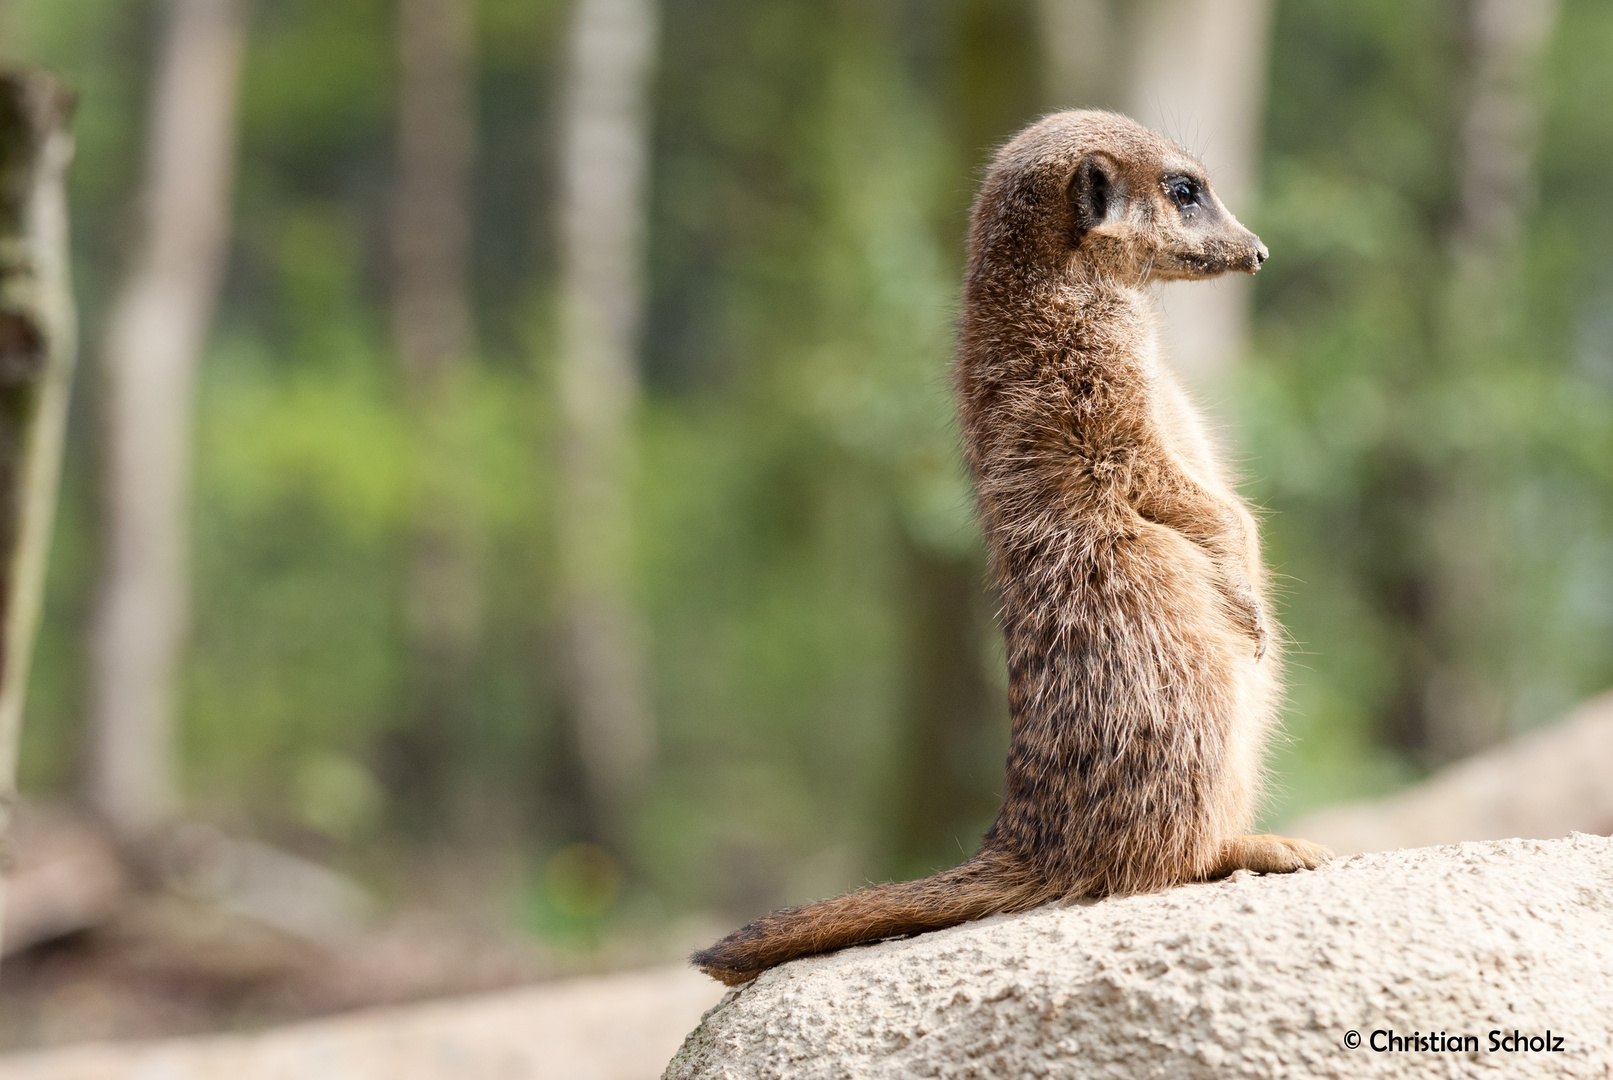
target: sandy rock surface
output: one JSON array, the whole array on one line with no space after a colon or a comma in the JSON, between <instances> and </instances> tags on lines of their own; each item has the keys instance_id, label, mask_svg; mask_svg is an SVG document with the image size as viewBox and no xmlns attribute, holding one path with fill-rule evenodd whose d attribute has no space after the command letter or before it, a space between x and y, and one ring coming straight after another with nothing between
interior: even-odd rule
<instances>
[{"instance_id":1,"label":"sandy rock surface","mask_svg":"<svg viewBox=\"0 0 1613 1080\"><path fill-rule=\"evenodd\" d=\"M569 981L448 1002L368 1011L252 1035L177 1039L146 1043L92 1045L0 1058L0 1080L391 1080L653 1080L686 1033L719 997L722 987L691 969L677 968Z\"/></svg>"},{"instance_id":2,"label":"sandy rock surface","mask_svg":"<svg viewBox=\"0 0 1613 1080\"><path fill-rule=\"evenodd\" d=\"M1613 1077L1613 839L1578 834L1564 840L1486 842L1350 857L1313 872L1264 878L1247 874L1152 895L1053 907L787 964L728 994L690 1036L667 1071L668 1080L875 1077ZM1377 1052L1391 1030L1395 1036L1475 1036L1478 1050L1425 1047ZM1492 1049L1490 1033L1546 1037L1562 1038L1561 1051Z\"/></svg>"}]
</instances>

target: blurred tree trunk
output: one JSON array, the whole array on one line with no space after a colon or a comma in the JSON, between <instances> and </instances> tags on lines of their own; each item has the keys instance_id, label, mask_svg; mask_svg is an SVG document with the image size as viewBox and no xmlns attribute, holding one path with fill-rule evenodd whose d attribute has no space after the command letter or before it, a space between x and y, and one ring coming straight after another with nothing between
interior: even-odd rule
<instances>
[{"instance_id":1,"label":"blurred tree trunk","mask_svg":"<svg viewBox=\"0 0 1613 1080\"><path fill-rule=\"evenodd\" d=\"M1132 48L1122 96L1127 111L1139 121L1179 142L1202 159L1218 195L1232 212L1247 223L1255 202L1270 36L1272 0L1141 0L1129 7ZM1162 345L1171 364L1191 385L1208 386L1226 378L1244 352L1253 281L1239 274L1212 282L1169 283L1159 286L1162 315Z\"/></svg>"},{"instance_id":2,"label":"blurred tree trunk","mask_svg":"<svg viewBox=\"0 0 1613 1080\"><path fill-rule=\"evenodd\" d=\"M17 754L32 647L42 601L75 346L75 319L69 282L68 222L64 178L73 148L67 125L73 110L73 96L48 77L35 74L0 74L0 636L0 856L6 853L15 801ZM4 878L0 875L0 917L4 909Z\"/></svg>"},{"instance_id":3,"label":"blurred tree trunk","mask_svg":"<svg viewBox=\"0 0 1613 1080\"><path fill-rule=\"evenodd\" d=\"M1222 200L1236 214L1245 219L1255 202L1273 0L1049 0L1039 0L1045 95L1050 107L1115 107L1200 155ZM1191 385L1210 387L1230 374L1245 346L1252 282L1237 274L1214 282L1167 283L1158 286L1162 316L1162 343L1169 362Z\"/></svg>"},{"instance_id":4,"label":"blurred tree trunk","mask_svg":"<svg viewBox=\"0 0 1613 1080\"><path fill-rule=\"evenodd\" d=\"M986 752L1007 719L998 691L986 680L982 647L989 595L983 587L985 571L979 558L937 551L909 540L906 560L908 576L907 686L899 753L900 812L896 822L893 874L915 877L954 863L973 849L1000 798L1000 761Z\"/></svg>"},{"instance_id":5,"label":"blurred tree trunk","mask_svg":"<svg viewBox=\"0 0 1613 1080\"><path fill-rule=\"evenodd\" d=\"M1043 96L1048 109L1115 107L1116 89L1120 74L1116 53L1123 40L1121 22L1114 0L1038 0L1039 43L1042 50Z\"/></svg>"},{"instance_id":6,"label":"blurred tree trunk","mask_svg":"<svg viewBox=\"0 0 1613 1080\"><path fill-rule=\"evenodd\" d=\"M892 767L892 807L883 872L891 877L914 877L956 862L974 848L1000 802L1002 751L1006 751L1006 702L1003 690L988 679L985 648L992 635L992 598L983 550L953 535L955 527L926 527L910 511L900 534L902 694ZM959 176L981 169L997 146L1042 109L1045 88L1025 61L1047 37L1045 20L1056 5L1025 0L965 0L948 11L945 67L951 79L937 107ZM867 63L882 69L901 64L904 44L895 34ZM956 186L953 209L961 234L972 192L969 185ZM857 144L893 138L876 127L851 133ZM867 36L868 20L845 19L845 34ZM879 318L881 313L866 302L847 318ZM869 181L854 177L842 199L867 198L856 187ZM886 113L903 99L887 88L879 113ZM913 171L892 197L911 200ZM864 97L881 85L871 77L854 91ZM876 211L900 217L913 211L906 206ZM833 123L848 123L845 107L832 113ZM884 124L924 123L920 114ZM857 177L867 173L870 163L857 160ZM898 482L913 485L917 478L908 474ZM1091 40L1084 36L1074 40L1083 49ZM1089 5L1059 3L1073 11ZM957 452L949 437L944 454ZM966 486L958 494L967 506Z\"/></svg>"},{"instance_id":7,"label":"blurred tree trunk","mask_svg":"<svg viewBox=\"0 0 1613 1080\"><path fill-rule=\"evenodd\" d=\"M191 439L195 375L224 269L236 135L236 92L244 34L242 0L169 0L150 123L139 232L131 264L112 309L105 344L106 385L103 520L105 546L92 633L92 677L87 754L87 801L121 837L134 842L160 824L175 805L173 750L176 673L187 624Z\"/></svg>"},{"instance_id":8,"label":"blurred tree trunk","mask_svg":"<svg viewBox=\"0 0 1613 1080\"><path fill-rule=\"evenodd\" d=\"M1456 431L1429 424L1422 431L1424 452L1406 462L1401 486L1416 496L1421 536L1412 541L1424 560L1422 574L1399 584L1417 642L1404 653L1392 733L1395 742L1435 763L1471 754L1506 735L1511 628L1518 622L1511 599L1513 547L1508 520L1514 453L1507 447L1507 416L1483 414L1503 369L1531 346L1514 335L1522 316L1521 239L1534 194L1534 164L1539 136L1541 63L1558 16L1559 0L1471 0L1465 8L1468 67L1454 170L1457 210L1448 239L1449 272L1440 312L1436 313L1435 380L1449 393L1463 387L1469 415Z\"/></svg>"},{"instance_id":9,"label":"blurred tree trunk","mask_svg":"<svg viewBox=\"0 0 1613 1080\"><path fill-rule=\"evenodd\" d=\"M461 716L480 629L480 586L476 554L476 511L458 469L464 456L456 451L466 364L475 349L468 281L469 224L475 124L472 77L473 10L468 0L400 0L398 11L399 85L397 142L398 186L393 215L393 323L420 452L415 514L405 605L410 651L410 717L395 747L392 781L430 814L443 810L454 731Z\"/></svg>"},{"instance_id":10,"label":"blurred tree trunk","mask_svg":"<svg viewBox=\"0 0 1613 1080\"><path fill-rule=\"evenodd\" d=\"M598 832L619 840L628 806L653 754L653 732L646 692L645 625L633 595L632 494L649 141L648 87L657 37L657 13L653 0L577 0L571 32L563 125L561 219L564 271L559 395L563 438L558 516L563 620L567 646L569 704Z\"/></svg>"}]
</instances>

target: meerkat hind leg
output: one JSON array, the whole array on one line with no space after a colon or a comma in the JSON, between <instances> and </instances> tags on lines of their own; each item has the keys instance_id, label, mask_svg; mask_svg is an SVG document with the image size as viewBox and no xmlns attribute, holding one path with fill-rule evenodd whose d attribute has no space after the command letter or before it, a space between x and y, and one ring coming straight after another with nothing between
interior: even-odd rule
<instances>
[{"instance_id":1,"label":"meerkat hind leg","mask_svg":"<svg viewBox=\"0 0 1613 1080\"><path fill-rule=\"evenodd\" d=\"M1235 836L1223 842L1217 864L1207 877L1213 879L1226 876L1242 868L1258 873L1289 873L1301 869L1314 869L1331 858L1333 853L1329 849L1307 841L1268 834Z\"/></svg>"}]
</instances>

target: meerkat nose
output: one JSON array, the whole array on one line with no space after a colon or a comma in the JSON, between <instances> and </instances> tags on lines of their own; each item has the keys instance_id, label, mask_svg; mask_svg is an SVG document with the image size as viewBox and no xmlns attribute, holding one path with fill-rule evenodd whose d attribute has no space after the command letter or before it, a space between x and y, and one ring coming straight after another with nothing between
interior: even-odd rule
<instances>
[{"instance_id":1,"label":"meerkat nose","mask_svg":"<svg viewBox=\"0 0 1613 1080\"><path fill-rule=\"evenodd\" d=\"M1257 266L1262 265L1266 261L1269 256L1269 249L1256 237L1254 241L1255 255Z\"/></svg>"}]
</instances>

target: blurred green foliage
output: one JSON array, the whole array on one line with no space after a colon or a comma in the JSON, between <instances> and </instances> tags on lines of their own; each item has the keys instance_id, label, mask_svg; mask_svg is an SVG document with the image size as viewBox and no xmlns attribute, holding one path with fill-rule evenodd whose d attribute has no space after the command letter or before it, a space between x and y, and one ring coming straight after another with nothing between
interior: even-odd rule
<instances>
[{"instance_id":1,"label":"blurred green foliage","mask_svg":"<svg viewBox=\"0 0 1613 1080\"><path fill-rule=\"evenodd\" d=\"M378 841L521 843L530 853L525 918L551 936L589 941L621 888L654 896L665 912L718 908L737 914L956 859L990 820L1007 735L989 598L935 605L985 577L951 422L947 370L968 201L991 147L1042 109L1033 7L1026 1L666 0L657 88L645 400L640 424L639 591L651 619L659 758L626 853L581 846L580 780L560 698L552 573L555 121L566 7L555 0L480 0L474 286L481 353L438 419L456 451L449 462L422 460L388 337L386 256L393 114L392 6L384 0L259 0L251 27L233 261L198 405L193 641L184 679L183 767L193 807L351 852ZM1602 190L1613 165L1613 10L1596 0L1567 0L1550 57L1538 196L1500 333L1477 355L1450 356L1440 339L1464 58L1459 5L1445 0L1280 0L1268 97L1262 203L1252 222L1275 254L1259 278L1252 355L1223 395L1266 526L1295 648L1291 718L1269 816L1390 787L1429 764L1388 740L1408 658L1431 645L1395 597L1431 560L1418 475L1482 474L1492 651L1511 731L1542 723L1613 680L1613 207ZM92 354L128 232L158 10L150 0L0 0L5 51L63 72L83 93L73 190L79 282ZM451 748L452 795L429 807L387 775L385 744L409 714L402 601L413 492L440 470L475 511L485 597L480 650ZM25 789L57 792L73 784L96 544L96 375L83 364L49 598L25 737ZM956 697L962 719L937 734L925 713Z\"/></svg>"},{"instance_id":2,"label":"blurred green foliage","mask_svg":"<svg viewBox=\"0 0 1613 1080\"><path fill-rule=\"evenodd\" d=\"M1613 217L1593 178L1613 163L1613 117L1593 105L1613 95L1613 71L1602 60L1613 45L1613 12L1596 3L1566 3L1542 72L1544 128L1536 165L1538 194L1523 233L1517 267L1495 269L1507 286L1500 296L1464 296L1450 266L1448 234L1458 213L1457 134L1467 58L1460 3L1340 4L1295 0L1279 5L1267 132L1265 199L1256 224L1278 256L1258 284L1255 355L1233 394L1258 498L1275 512L1266 526L1271 561L1290 576L1287 624L1301 648L1293 678L1292 745L1277 758L1293 805L1304 806L1379 787L1430 763L1424 755L1395 753L1397 724L1418 667L1447 662L1481 670L1498 693L1502 735L1547 722L1613 681L1613 388L1608 305ZM1481 569L1463 582L1462 607L1483 613L1455 635L1428 628L1426 582L1454 550ZM1483 326L1482 337L1460 333L1466 320Z\"/></svg>"}]
</instances>

